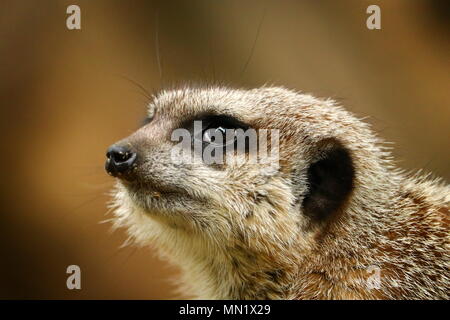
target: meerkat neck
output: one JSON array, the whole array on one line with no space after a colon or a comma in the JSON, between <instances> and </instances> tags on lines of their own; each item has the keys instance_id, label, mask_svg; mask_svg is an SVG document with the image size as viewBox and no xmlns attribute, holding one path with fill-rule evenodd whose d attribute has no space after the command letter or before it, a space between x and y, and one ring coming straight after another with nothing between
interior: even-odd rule
<instances>
[{"instance_id":1,"label":"meerkat neck","mask_svg":"<svg viewBox=\"0 0 450 320\"><path fill-rule=\"evenodd\" d=\"M381 198L359 190L351 200L341 216L343 223L331 221L318 228L298 234L298 241L294 241L291 246L276 245L268 248L256 250L243 243L234 242L227 245L217 243L201 234L193 235L180 230L163 233L172 239L176 237L178 241L162 241L161 248L168 244L177 244L167 250L173 257L172 261L181 267L185 285L180 288L185 292L195 292L197 298L212 299L289 299L298 298L299 287L306 293L299 298L310 298L331 297L346 294L350 298L372 297L373 292L368 291L365 284L370 276L370 268L378 265L371 252L371 247L377 247L380 234L388 227L385 216L395 211L395 191L389 196ZM399 190L398 179L391 178L387 183L390 190ZM323 288L328 288L330 292L309 292L307 288L316 287L319 282ZM351 290L355 282L361 286L358 291ZM373 233L366 233L367 225L373 226ZM336 260L341 264L341 269L336 269ZM305 238L312 238L310 247ZM368 214L361 215L362 210Z\"/></svg>"},{"instance_id":2,"label":"meerkat neck","mask_svg":"<svg viewBox=\"0 0 450 320\"><path fill-rule=\"evenodd\" d=\"M292 286L295 274L297 274L297 268L294 262L293 257L289 258L286 252L282 255L275 257L274 254L252 252L248 250L242 251L238 248L223 250L224 249L213 250L209 255L197 260L198 256L185 259L191 263L182 265L184 281L196 294L198 298L211 299L291 299L289 286Z\"/></svg>"}]
</instances>

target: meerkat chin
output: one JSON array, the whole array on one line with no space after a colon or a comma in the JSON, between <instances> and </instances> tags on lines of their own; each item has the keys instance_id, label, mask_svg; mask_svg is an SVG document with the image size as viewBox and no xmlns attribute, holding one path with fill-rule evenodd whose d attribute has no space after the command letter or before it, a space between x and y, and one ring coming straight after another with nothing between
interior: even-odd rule
<instances>
[{"instance_id":1,"label":"meerkat chin","mask_svg":"<svg viewBox=\"0 0 450 320\"><path fill-rule=\"evenodd\" d=\"M221 87L208 87L163 91L150 102L147 123L133 134L108 149L106 166L107 172L117 178L113 202L116 226L126 228L131 238L138 244L155 244L164 256L182 268L183 276L180 280L184 293L207 299L450 299L449 214L450 187L444 183L418 176L410 176L395 168L388 150L367 125L330 100L322 100L282 88L265 87L251 90L237 90ZM207 163L202 152L212 145L217 153L226 146L235 145L235 135L218 142L211 134L250 129L260 134L263 129L278 135L278 151L276 159L270 154L258 154L256 162L248 161L251 150L246 144L243 152L226 152L226 161ZM176 129L192 135L192 141L180 148L173 134ZM200 135L193 130L195 121L201 121ZM198 147L193 153L186 152L179 156L174 151L192 151L196 142Z\"/></svg>"}]
</instances>

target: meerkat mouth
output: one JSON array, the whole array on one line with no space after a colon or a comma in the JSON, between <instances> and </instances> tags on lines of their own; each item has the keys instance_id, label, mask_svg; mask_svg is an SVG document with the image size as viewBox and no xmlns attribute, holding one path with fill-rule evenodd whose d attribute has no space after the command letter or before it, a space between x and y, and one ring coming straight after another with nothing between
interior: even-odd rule
<instances>
[{"instance_id":1,"label":"meerkat mouth","mask_svg":"<svg viewBox=\"0 0 450 320\"><path fill-rule=\"evenodd\" d=\"M178 196L187 195L187 192L179 188L157 185L150 183L136 182L120 181L126 188L134 193L140 194L142 195L149 196L156 199L164 197L174 196Z\"/></svg>"},{"instance_id":2,"label":"meerkat mouth","mask_svg":"<svg viewBox=\"0 0 450 320\"><path fill-rule=\"evenodd\" d=\"M206 206L208 206L208 201L204 198L190 194L190 193L180 188L171 188L166 186L162 187L156 187L152 185L132 183L132 184L121 181L120 182L125 189L124 191L127 197L137 208L139 208L148 215L154 217L164 217L172 221L172 219L185 218L191 216L186 212L187 208L197 208L200 210Z\"/></svg>"}]
</instances>

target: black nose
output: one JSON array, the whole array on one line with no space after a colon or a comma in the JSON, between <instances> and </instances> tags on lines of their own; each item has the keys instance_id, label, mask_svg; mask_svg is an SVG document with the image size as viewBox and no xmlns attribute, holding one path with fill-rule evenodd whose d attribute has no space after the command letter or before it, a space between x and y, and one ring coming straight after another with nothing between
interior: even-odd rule
<instances>
[{"instance_id":1,"label":"black nose","mask_svg":"<svg viewBox=\"0 0 450 320\"><path fill-rule=\"evenodd\" d=\"M107 158L105 165L105 168L108 173L109 174L115 177L117 177L130 172L136 159L137 154L126 147L113 145L108 149L106 154Z\"/></svg>"}]
</instances>

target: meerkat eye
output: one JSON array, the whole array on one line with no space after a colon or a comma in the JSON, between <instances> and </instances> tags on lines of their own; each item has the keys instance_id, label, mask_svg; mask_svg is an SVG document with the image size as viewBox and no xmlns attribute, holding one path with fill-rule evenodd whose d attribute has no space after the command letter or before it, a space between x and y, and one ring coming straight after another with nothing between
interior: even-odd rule
<instances>
[{"instance_id":1,"label":"meerkat eye","mask_svg":"<svg viewBox=\"0 0 450 320\"><path fill-rule=\"evenodd\" d=\"M227 136L226 132L231 129L226 129L220 126L216 128L207 128L203 133L203 141L207 143L214 143L219 145L223 145L226 140Z\"/></svg>"},{"instance_id":2,"label":"meerkat eye","mask_svg":"<svg viewBox=\"0 0 450 320\"><path fill-rule=\"evenodd\" d=\"M193 134L192 141L201 141L203 144L203 148L210 144L212 148L220 147L224 148L229 145L231 146L236 145L239 132L245 132L249 127L249 125L229 115L205 114L203 115L199 115L184 122L179 126L182 128L186 128ZM195 125L196 121L201 122L201 130L196 132Z\"/></svg>"}]
</instances>

